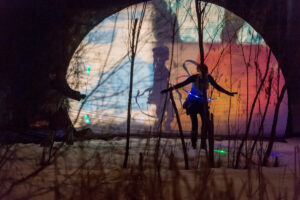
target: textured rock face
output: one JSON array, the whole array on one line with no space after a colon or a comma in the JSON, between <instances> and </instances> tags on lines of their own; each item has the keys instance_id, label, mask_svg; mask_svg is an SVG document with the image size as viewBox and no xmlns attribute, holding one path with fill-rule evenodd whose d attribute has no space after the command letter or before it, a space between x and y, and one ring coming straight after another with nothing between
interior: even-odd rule
<instances>
[{"instance_id":1,"label":"textured rock face","mask_svg":"<svg viewBox=\"0 0 300 200\"><path fill-rule=\"evenodd\" d=\"M1 109L0 122L1 128L26 128L31 117L39 113L46 92L49 88L49 72L55 70L64 79L69 62L75 50L85 35L97 24L102 20L113 13L130 5L140 2L142 0L121 0L105 1L91 0L85 1L57 0L53 1L47 0L42 1L32 0L25 1L17 0L2 0L0 4L0 23L1 27L0 38L0 49L1 55L0 66L0 105ZM289 135L300 135L300 64L300 30L299 26L300 12L299 0L289 0L285 1L277 0L209 0L207 1L222 6L248 21L263 37L274 53L282 70L288 84L289 110L288 130ZM65 79L61 82L66 84Z\"/></svg>"}]
</instances>

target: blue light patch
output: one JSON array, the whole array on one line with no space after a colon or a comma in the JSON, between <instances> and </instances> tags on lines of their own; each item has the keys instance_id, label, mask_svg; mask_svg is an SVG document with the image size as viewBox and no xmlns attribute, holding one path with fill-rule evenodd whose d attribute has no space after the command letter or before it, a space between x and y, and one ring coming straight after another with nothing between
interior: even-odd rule
<instances>
[{"instance_id":1,"label":"blue light patch","mask_svg":"<svg viewBox=\"0 0 300 200\"><path fill-rule=\"evenodd\" d=\"M281 156L281 153L272 152L270 155L272 157L277 157Z\"/></svg>"},{"instance_id":2,"label":"blue light patch","mask_svg":"<svg viewBox=\"0 0 300 200\"><path fill-rule=\"evenodd\" d=\"M84 115L85 123L87 124L91 123L90 122L89 118L87 114Z\"/></svg>"}]
</instances>

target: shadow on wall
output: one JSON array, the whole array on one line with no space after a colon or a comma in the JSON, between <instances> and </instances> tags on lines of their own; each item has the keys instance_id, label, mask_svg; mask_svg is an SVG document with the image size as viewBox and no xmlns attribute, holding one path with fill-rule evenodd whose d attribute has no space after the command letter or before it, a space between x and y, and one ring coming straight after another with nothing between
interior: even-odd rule
<instances>
[{"instance_id":1,"label":"shadow on wall","mask_svg":"<svg viewBox=\"0 0 300 200\"><path fill-rule=\"evenodd\" d=\"M153 61L154 59L153 68L154 74L153 87L150 89L151 91L149 95L147 103L150 104L154 104L156 107L156 114L157 120L155 121L154 128L155 131L160 129L159 128L160 124L162 120L164 120L165 114L166 112L166 121L162 124L164 124L164 131L168 132L171 131L171 124L174 118L174 113L171 102L169 96L170 95L161 94L160 91L167 88L168 86L168 80L170 72L169 71L166 66L166 62L169 58L169 51L168 47L164 46L160 46L158 47L153 48Z\"/></svg>"}]
</instances>

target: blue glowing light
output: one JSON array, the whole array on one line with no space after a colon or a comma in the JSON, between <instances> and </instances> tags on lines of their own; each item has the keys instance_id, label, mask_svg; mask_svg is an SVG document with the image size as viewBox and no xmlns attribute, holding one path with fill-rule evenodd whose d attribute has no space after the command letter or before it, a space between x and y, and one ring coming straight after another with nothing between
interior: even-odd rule
<instances>
[{"instance_id":1,"label":"blue glowing light","mask_svg":"<svg viewBox=\"0 0 300 200\"><path fill-rule=\"evenodd\" d=\"M281 156L281 153L277 153L273 152L269 155L272 157L277 157Z\"/></svg>"},{"instance_id":2,"label":"blue glowing light","mask_svg":"<svg viewBox=\"0 0 300 200\"><path fill-rule=\"evenodd\" d=\"M87 124L91 123L90 122L89 118L87 114L84 115L85 121L85 123Z\"/></svg>"},{"instance_id":3,"label":"blue glowing light","mask_svg":"<svg viewBox=\"0 0 300 200\"><path fill-rule=\"evenodd\" d=\"M201 99L204 97L201 97L190 92L189 92L186 90L182 88L180 88L189 94L190 95L196 98ZM212 101L220 98L219 95L216 99L214 98L207 98L208 101Z\"/></svg>"},{"instance_id":4,"label":"blue glowing light","mask_svg":"<svg viewBox=\"0 0 300 200\"><path fill-rule=\"evenodd\" d=\"M190 95L196 98L201 99L204 97L201 97L190 92L186 90L182 87L181 88L182 90L186 92ZM176 77L176 81L178 84L179 79L185 77L190 77L190 75L183 75ZM212 101L220 98L219 95L216 99L214 98L207 98L208 101ZM207 83L210 85L210 82Z\"/></svg>"},{"instance_id":5,"label":"blue glowing light","mask_svg":"<svg viewBox=\"0 0 300 200\"><path fill-rule=\"evenodd\" d=\"M187 93L192 96L197 98L201 99L203 98L190 92Z\"/></svg>"}]
</instances>

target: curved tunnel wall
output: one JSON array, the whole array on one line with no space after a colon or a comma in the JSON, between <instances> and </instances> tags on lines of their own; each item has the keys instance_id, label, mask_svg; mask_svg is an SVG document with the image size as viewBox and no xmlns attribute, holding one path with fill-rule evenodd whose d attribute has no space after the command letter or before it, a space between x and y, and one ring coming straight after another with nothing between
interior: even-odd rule
<instances>
[{"instance_id":1,"label":"curved tunnel wall","mask_svg":"<svg viewBox=\"0 0 300 200\"><path fill-rule=\"evenodd\" d=\"M159 93L166 87L169 72L171 72L170 81L172 85L185 80L187 75L195 73L195 65L188 60L199 62L198 38L197 29L192 19L196 17L194 6L190 7L192 17L187 16L186 10L190 5L190 1L186 0L177 5L168 3L164 1L153 1L148 3L139 39L133 76L134 82L132 108L132 123L131 128L133 133L142 132L150 127L153 132L157 131L157 124L160 120L165 96ZM127 111L130 61L128 59L128 46L125 41L129 41L128 31L128 11L135 9L131 6L107 18L94 28L84 39L73 56L67 76L70 86L88 95L88 99L83 102L71 101L71 109L69 113L77 128L89 126L95 133L111 132L121 132L126 129L126 115ZM208 4L206 10L206 17L204 21L204 34L205 62L208 66L210 72L220 85L228 90L237 91L238 95L231 98L209 87L208 96L213 99L209 104L211 111L214 115L216 129L214 134L225 135L229 132L239 135L245 131L245 122L261 79L266 70L269 48L261 37L248 23L224 9L213 4ZM273 80L270 102L264 125L264 136L269 135L276 101L277 90L281 89L284 84L284 80L275 57L271 54L268 77L260 94L253 115L251 133L255 133L266 104L267 95L265 91L268 86L268 80L271 76ZM188 93L180 89L174 92L174 96L179 112L184 131L191 132L190 120L182 106ZM165 132L179 132L171 104L168 100L163 127ZM277 128L277 136L284 135L287 117L287 94L280 107L279 122ZM176 32L174 44L174 51L172 56L172 22L175 18L176 7L178 8ZM140 3L137 7L137 13L141 12L142 5ZM140 15L132 17L140 19ZM79 108L81 113L77 119ZM189 84L185 89L190 90ZM280 78L277 86L277 77ZM247 88L247 76L249 81ZM247 110L247 98L249 98ZM172 62L172 71L170 66Z\"/></svg>"},{"instance_id":2,"label":"curved tunnel wall","mask_svg":"<svg viewBox=\"0 0 300 200\"><path fill-rule=\"evenodd\" d=\"M31 113L39 109L37 102L44 97L42 92L47 86L48 72L56 67L63 77L66 72L68 64L75 50L83 38L97 23L113 13L132 4L137 3L141 1L99 1L94 0L84 1L28 1L7 1L1 1L1 12L0 25L7 28L1 32L0 42L2 59L0 61L1 66L2 98L3 113L11 113L2 117L1 127L13 126L26 127L26 120ZM289 135L297 135L300 131L300 117L299 92L299 60L296 56L300 53L298 19L300 18L298 1L271 1L267 0L261 1L234 1L230 0L220 1L208 1L220 5L242 17L252 25L263 37L274 53L281 67L288 83L289 103ZM39 84L35 84L38 80Z\"/></svg>"}]
</instances>

